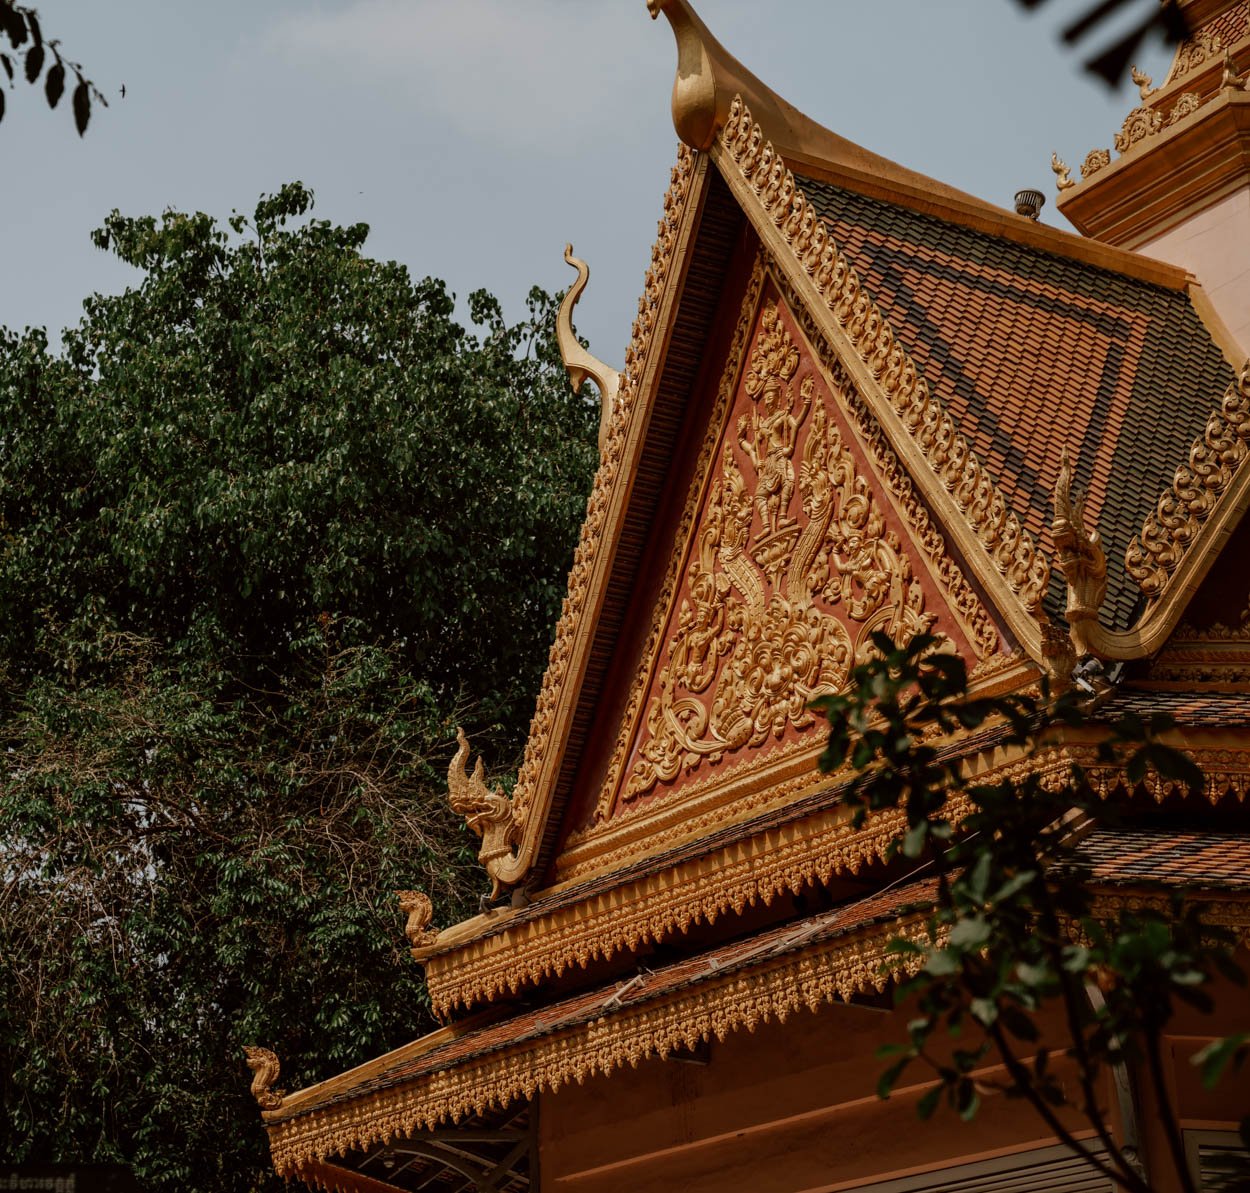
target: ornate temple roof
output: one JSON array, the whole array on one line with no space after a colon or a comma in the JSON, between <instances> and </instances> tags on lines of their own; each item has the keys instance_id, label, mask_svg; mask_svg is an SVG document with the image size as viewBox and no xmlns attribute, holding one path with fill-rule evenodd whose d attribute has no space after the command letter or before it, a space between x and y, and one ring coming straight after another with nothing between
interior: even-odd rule
<instances>
[{"instance_id":1,"label":"ornate temple roof","mask_svg":"<svg viewBox=\"0 0 1250 1193\"><path fill-rule=\"evenodd\" d=\"M1072 453L1076 486L1086 493L1086 518L1101 530L1106 555L1118 562L1232 377L1232 369L1203 324L1187 293L814 180L802 179L803 188L913 358L1027 529L1050 553L1049 529L1058 461L1065 446ZM1110 569L1104 619L1117 630L1130 624L1141 594L1121 567ZM1062 613L1062 587L1050 590L1055 613Z\"/></svg>"}]
</instances>

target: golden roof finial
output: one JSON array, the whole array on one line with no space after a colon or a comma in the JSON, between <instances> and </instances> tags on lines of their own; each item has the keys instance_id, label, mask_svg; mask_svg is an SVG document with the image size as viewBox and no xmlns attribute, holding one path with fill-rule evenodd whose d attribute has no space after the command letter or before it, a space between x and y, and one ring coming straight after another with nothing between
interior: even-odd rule
<instances>
[{"instance_id":1,"label":"golden roof finial","mask_svg":"<svg viewBox=\"0 0 1250 1193\"><path fill-rule=\"evenodd\" d=\"M1152 87L1152 77L1139 70L1136 66L1131 66L1131 78L1133 83L1138 86L1140 99L1144 101L1157 90Z\"/></svg>"},{"instance_id":2,"label":"golden roof finial","mask_svg":"<svg viewBox=\"0 0 1250 1193\"><path fill-rule=\"evenodd\" d=\"M589 279L589 269L585 262L572 256L572 244L565 244L564 259L577 270L578 276L562 300L556 319L556 333L558 346L575 394L580 392L582 384L589 377L600 393L601 409L598 443L602 449L620 385L620 373L591 354L581 343L572 327L572 312Z\"/></svg>"},{"instance_id":3,"label":"golden roof finial","mask_svg":"<svg viewBox=\"0 0 1250 1193\"><path fill-rule=\"evenodd\" d=\"M1057 156L1057 152L1052 152L1051 167L1056 176L1057 189L1061 191L1068 189L1076 185L1075 181L1070 176L1069 168L1065 162Z\"/></svg>"}]
</instances>

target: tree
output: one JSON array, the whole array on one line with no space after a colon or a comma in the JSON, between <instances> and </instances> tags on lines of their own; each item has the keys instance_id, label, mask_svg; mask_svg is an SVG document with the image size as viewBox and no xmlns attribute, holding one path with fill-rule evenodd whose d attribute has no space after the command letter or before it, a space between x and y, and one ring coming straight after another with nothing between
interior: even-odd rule
<instances>
[{"instance_id":1,"label":"tree","mask_svg":"<svg viewBox=\"0 0 1250 1193\"><path fill-rule=\"evenodd\" d=\"M928 1118L944 1100L965 1120L975 1117L986 1088L1027 1101L1057 1138L1122 1189L1151 1193L1136 1156L1113 1136L1106 1097L1108 1073L1123 1066L1139 1071L1152 1092L1179 1188L1195 1193L1162 1060L1163 1035L1180 1002L1210 1012L1216 979L1246 984L1231 934L1202 923L1194 908L1177 899L1169 914L1100 908L1079 853L1080 830L1094 821L1115 823L1115 808L1096 794L1080 766L1059 782L1047 780L1039 758L1055 728L1100 729L1099 761L1120 767L1131 786L1153 771L1163 779L1201 792L1205 779L1193 760L1164 740L1172 721L1124 714L1105 724L1096 701L1076 687L1050 701L1048 693L970 698L964 662L924 634L901 646L878 633L875 656L855 669L847 691L817 701L832 723L822 769L850 767L855 777L848 799L858 819L885 809L903 809L907 825L891 852L928 880L933 894L917 906L927 914L928 945L899 937L889 945L899 963L915 972L896 987L897 1002L911 1010L907 1042L888 1047L878 1093L887 1098L909 1066L926 1066L936 1078L917 1107ZM970 778L958 749L945 745L963 734L998 726L995 746L1019 749L1025 776L980 783ZM1208 1084L1244 1061L1250 1031L1215 1042L1199 1056ZM1086 1120L1107 1156L1101 1159L1071 1133L1068 1111ZM983 1076L996 1060L1007 1076L999 1083Z\"/></svg>"},{"instance_id":2,"label":"tree","mask_svg":"<svg viewBox=\"0 0 1250 1193\"><path fill-rule=\"evenodd\" d=\"M65 91L67 72L72 72L76 80L72 93L71 104L78 133L83 136L89 122L92 102L107 106L107 100L84 74L81 65L63 57L58 40L45 40L37 11L9 0L0 0L0 37L6 38L10 46L10 52L0 51L0 64L11 87L19 70L29 84L34 84L43 77L45 96L50 108L56 108ZM0 87L0 121L5 113L5 92Z\"/></svg>"},{"instance_id":3,"label":"tree","mask_svg":"<svg viewBox=\"0 0 1250 1193\"><path fill-rule=\"evenodd\" d=\"M481 889L475 841L445 808L446 772L458 722L500 764L519 756L596 458L597 409L571 394L550 335L554 301L534 290L526 320L508 326L495 300L480 291L468 303L481 334L458 327L445 286L362 255L367 229L303 219L313 198L294 183L224 229L204 214L108 219L95 240L143 272L139 284L118 296L88 298L85 317L52 355L41 330L0 337L0 724L6 756L0 805L0 1154L12 1160L128 1161L151 1189L242 1190L272 1186L241 1047L256 1043L324 1067L285 1073L287 1088L326 1077L431 1028L427 997L403 937L396 888L431 891L445 923L470 912Z\"/></svg>"}]
</instances>

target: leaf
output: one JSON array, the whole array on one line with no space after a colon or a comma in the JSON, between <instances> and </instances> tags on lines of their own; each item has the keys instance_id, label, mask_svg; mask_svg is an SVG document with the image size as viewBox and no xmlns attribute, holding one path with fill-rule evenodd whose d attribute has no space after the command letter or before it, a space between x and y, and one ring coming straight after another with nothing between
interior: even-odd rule
<instances>
[{"instance_id":1,"label":"leaf","mask_svg":"<svg viewBox=\"0 0 1250 1193\"><path fill-rule=\"evenodd\" d=\"M1230 1064L1239 1067L1244 1061L1250 1046L1250 1032L1243 1032L1225 1038L1214 1040L1199 1050L1190 1058L1192 1064L1201 1068L1201 1078L1204 1088L1209 1089L1213 1088Z\"/></svg>"},{"instance_id":2,"label":"leaf","mask_svg":"<svg viewBox=\"0 0 1250 1193\"><path fill-rule=\"evenodd\" d=\"M41 44L35 43L27 53L25 59L25 76L28 83L34 83L41 73L44 61L45 53Z\"/></svg>"},{"instance_id":3,"label":"leaf","mask_svg":"<svg viewBox=\"0 0 1250 1193\"><path fill-rule=\"evenodd\" d=\"M63 94L65 82L65 66L58 60L48 71L45 80L45 93L49 107L55 109Z\"/></svg>"},{"instance_id":4,"label":"leaf","mask_svg":"<svg viewBox=\"0 0 1250 1193\"><path fill-rule=\"evenodd\" d=\"M89 89L87 82L80 79L73 92L72 103L76 127L80 137L85 133L90 117L91 109Z\"/></svg>"},{"instance_id":5,"label":"leaf","mask_svg":"<svg viewBox=\"0 0 1250 1193\"><path fill-rule=\"evenodd\" d=\"M992 932L991 925L981 915L960 919L951 930L949 937L950 946L957 949L976 950L985 944L990 938Z\"/></svg>"},{"instance_id":6,"label":"leaf","mask_svg":"<svg viewBox=\"0 0 1250 1193\"><path fill-rule=\"evenodd\" d=\"M0 65L5 71L10 82L14 80L14 73L12 61L8 54L0 53Z\"/></svg>"},{"instance_id":7,"label":"leaf","mask_svg":"<svg viewBox=\"0 0 1250 1193\"><path fill-rule=\"evenodd\" d=\"M923 1094L917 1104L917 1114L920 1119L927 1120L931 1118L938 1104L944 1088L942 1084L936 1084Z\"/></svg>"}]
</instances>

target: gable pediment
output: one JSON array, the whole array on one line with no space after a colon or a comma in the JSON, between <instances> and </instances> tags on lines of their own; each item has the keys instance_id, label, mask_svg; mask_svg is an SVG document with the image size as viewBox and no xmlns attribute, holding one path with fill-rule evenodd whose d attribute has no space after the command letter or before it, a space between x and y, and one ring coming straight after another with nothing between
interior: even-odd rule
<instances>
[{"instance_id":1,"label":"gable pediment","mask_svg":"<svg viewBox=\"0 0 1250 1193\"><path fill-rule=\"evenodd\" d=\"M1002 633L967 580L835 352L806 320L801 302L759 249L736 310L721 310L736 322L720 360L705 370L705 420L686 438L692 462L674 472L689 480L669 492L670 524L657 532L650 570L661 573L648 607L635 609L634 659L617 659L615 692L606 693L597 736L580 771L579 818L556 865L557 878L573 877L687 835L705 832L820 781L814 760L823 743L812 699L844 688L852 667L870 653L875 631L902 640L924 630L937 633L973 667L1001 653Z\"/></svg>"}]
</instances>

